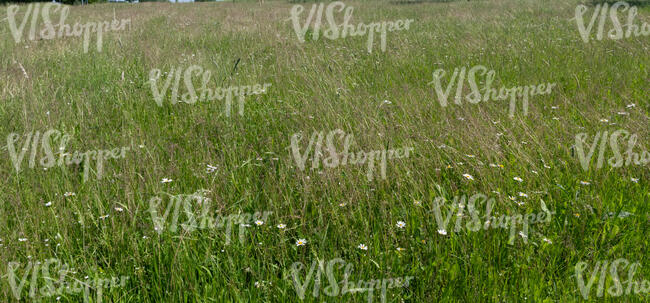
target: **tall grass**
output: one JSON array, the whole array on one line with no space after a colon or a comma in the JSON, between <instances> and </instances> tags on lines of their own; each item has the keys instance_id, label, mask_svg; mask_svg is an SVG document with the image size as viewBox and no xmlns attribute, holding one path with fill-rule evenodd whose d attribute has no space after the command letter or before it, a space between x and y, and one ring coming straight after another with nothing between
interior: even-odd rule
<instances>
[{"instance_id":1,"label":"tall grass","mask_svg":"<svg viewBox=\"0 0 650 303\"><path fill-rule=\"evenodd\" d=\"M15 43L5 22L0 28L0 136L56 129L72 135L67 150L89 150L131 146L126 159L107 162L104 177L84 182L82 167L29 168L25 160L22 172L15 172L6 146L0 158L0 249L1 301L15 302L6 278L6 263L58 258L76 267L76 277L130 275L128 287L106 290L103 299L110 302L299 302L288 270L295 261L310 265L312 260L342 258L355 265L351 280L415 276L409 287L388 290L388 302L573 302L582 300L573 272L576 262L624 258L645 264L636 277L650 279L647 240L650 194L648 165L583 171L574 150L575 134L625 129L640 136L639 148L649 149L648 37L582 42L573 15L578 1L500 0L398 5L388 1L345 2L354 8L354 23L414 18L409 31L388 33L387 50L367 53L365 37L299 42L288 18L292 4L282 1L259 3L141 3L137 5L92 4L73 8L67 22L132 18L131 30L105 34L102 52L82 53L82 38L71 38ZM248 227L243 244L235 241L226 246L224 229L157 234L148 211L151 197L163 194L189 194L201 189L211 190L208 195L220 214L274 211L265 225ZM364 170L357 166L299 171L290 153L290 135L338 129L355 135L355 151L413 146L415 155L388 163L388 178L367 181ZM496 71L496 87L556 82L558 87L550 95L531 98L530 115L508 118L507 103L494 101L441 107L430 83L433 70L483 65ZM512 246L505 230L439 234L432 206L435 198L482 193L496 198L495 214L538 213L541 199L556 213L549 224L534 225L526 244L519 235ZM212 87L271 82L269 93L246 98L245 115L225 116L223 101L156 106L148 83L149 71L197 64L213 72ZM367 299L363 293L331 298L322 294L317 298L307 294L304 302L361 302ZM643 303L648 296L631 296L601 299ZM649 7L639 7L639 20L650 20ZM81 296L62 295L61 302L81 302ZM608 214L622 211L634 214L623 219ZM309 241L304 247L294 245L300 237ZM206 164L218 167L217 172L206 173ZM525 203L520 206L509 199L510 195ZM396 227L397 220L406 222L404 230ZM370 248L366 251L356 248L361 242ZM56 296L42 299L54 303Z\"/></svg>"}]
</instances>

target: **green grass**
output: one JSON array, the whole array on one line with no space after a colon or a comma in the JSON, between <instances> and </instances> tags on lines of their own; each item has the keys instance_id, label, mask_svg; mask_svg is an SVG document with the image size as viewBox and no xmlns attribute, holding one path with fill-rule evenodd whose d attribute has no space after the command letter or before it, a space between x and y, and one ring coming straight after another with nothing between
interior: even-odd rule
<instances>
[{"instance_id":1,"label":"green grass","mask_svg":"<svg viewBox=\"0 0 650 303\"><path fill-rule=\"evenodd\" d=\"M589 273L597 261L623 258L643 264L635 280L650 279L648 240L650 190L648 165L584 170L571 150L576 133L587 132L591 138L598 131L624 129L639 136L636 152L648 149L650 107L648 37L582 42L573 16L577 1L497 0L403 5L387 1L345 2L354 8L353 24L414 18L410 30L388 33L386 52L380 52L377 38L371 55L366 51L366 37L299 42L289 19L292 4L286 2L169 4L144 2L136 5L97 4L73 7L67 22L132 18L131 30L106 33L102 53L92 48L84 55L80 37L15 43L5 19L0 25L0 137L3 141L0 153L0 260L0 301L16 302L6 277L8 262L20 262L23 270L28 261L57 258L74 266L80 279L86 276L131 276L126 287L104 292L104 302L300 302L289 276L292 263L341 258L355 266L350 281L414 276L409 287L389 289L386 302L583 302L573 270L579 261L590 263ZM557 82L552 94L531 98L529 115L509 119L506 102L494 101L441 107L429 82L435 69L469 68L480 64L496 71L496 87ZM155 233L148 203L153 196L190 194L202 189L211 190L207 195L222 215L273 211L262 227L249 227L243 244L236 240L225 246L225 229ZM292 134L339 129L354 135L356 152L412 146L416 151L408 158L388 161L387 178L367 181L365 167L352 165L304 172L297 169L289 147ZM540 213L540 199L555 213L549 224L535 224L526 244L520 237L510 246L506 229L439 234L433 210L434 198L483 193L496 199L495 213L508 214ZM132 146L125 159L108 161L102 180L92 176L84 183L81 167L28 168L29 153L19 174L14 170L4 138L12 132L23 134L55 128L72 136L67 150L92 150ZM268 93L246 98L244 115L225 116L223 101L157 106L148 83L149 70L194 65L213 71L212 87L273 83ZM311 297L311 285L303 302L368 302L365 294ZM645 302L649 295L595 298L595 285L589 300ZM636 24L650 21L650 8L640 6ZM529 195L522 207L508 199L521 191ZM606 218L606 214L622 210L634 215L624 218ZM61 302L82 302L81 296L63 296ZM306 247L294 245L299 237L308 240ZM206 164L219 167L216 172L206 173ZM274 226L281 222L288 226L283 232ZM403 230L395 226L397 221L407 222ZM370 248L366 251L356 249L361 242ZM257 281L271 282L256 288Z\"/></svg>"}]
</instances>

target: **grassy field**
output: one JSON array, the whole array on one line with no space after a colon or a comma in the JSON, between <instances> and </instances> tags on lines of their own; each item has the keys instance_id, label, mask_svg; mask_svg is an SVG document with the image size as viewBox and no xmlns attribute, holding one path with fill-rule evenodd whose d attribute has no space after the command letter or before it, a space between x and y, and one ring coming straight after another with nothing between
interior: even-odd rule
<instances>
[{"instance_id":1,"label":"grassy field","mask_svg":"<svg viewBox=\"0 0 650 303\"><path fill-rule=\"evenodd\" d=\"M104 302L368 302L368 292L328 296L322 292L328 281L323 273L319 297L313 297L313 281L300 300L292 276L292 264L300 261L308 268L298 273L302 282L313 261L340 258L354 266L350 281L413 276L408 286L387 289L385 302L584 302L574 271L579 261L588 263L585 282L597 261L623 259L641 263L634 280L650 280L650 189L648 164L596 169L597 152L588 170L583 169L574 145L576 134L587 133L589 147L597 133L622 129L638 136L637 153L650 149L650 62L648 36L582 41L574 16L578 0L496 0L403 4L386 1L344 2L355 9L352 24L413 19L410 29L388 33L384 53L376 37L372 53L368 53L366 36L313 40L310 35L301 44L290 19L293 4L284 1L175 4L162 3L98 4L71 7L68 23L131 18L126 30L105 33L101 53L93 46L84 54L82 37L15 42L5 19L0 27L0 179L0 301L84 302L81 294L28 295L30 285L42 288L45 279L28 276L19 301L11 289L8 263L20 263L15 275L22 280L28 265L54 258L74 268L66 281L88 277L130 277L124 286L102 290ZM271 83L266 93L246 97L243 115L226 113L225 100L171 104L168 96L160 107L155 103L149 80L151 69L187 68L194 64L212 72L211 88ZM531 97L527 116L518 107L511 119L507 101L454 104L455 86L448 106L442 107L431 81L434 70L445 69L444 86L455 69L480 65L495 71L494 87L557 83L550 94ZM384 180L376 167L373 180L366 178L367 166L345 165L312 169L310 157L304 171L298 168L290 147L292 135L301 133L300 152L305 152L311 133L338 130L354 136L353 152L413 147L410 156L388 161ZM94 161L45 169L37 163L30 169L31 148L25 155L19 172L15 169L7 138L16 132L18 151L30 132L57 130L70 136L65 152L129 147L122 158L105 161L101 180ZM525 237L517 234L511 243L510 229L451 230L459 222L470 222L470 214L453 212L446 235L440 232L435 210L436 198L447 198L442 213L445 218L454 196L471 196L479 192L494 199L493 216L541 213L542 201L553 214L545 223L532 224ZM150 205L153 197L162 198L158 212L169 211L168 197L198 193L208 199L210 217L270 211L261 225L207 228L155 230ZM596 297L597 280L587 301L648 302L649 293ZM640 5L636 23L650 22L650 7ZM342 281L343 269L336 268L336 281ZM302 25L312 4L305 4ZM181 210L178 223L190 220ZM373 302L381 302L378 290ZM605 286L614 284L610 275Z\"/></svg>"}]
</instances>

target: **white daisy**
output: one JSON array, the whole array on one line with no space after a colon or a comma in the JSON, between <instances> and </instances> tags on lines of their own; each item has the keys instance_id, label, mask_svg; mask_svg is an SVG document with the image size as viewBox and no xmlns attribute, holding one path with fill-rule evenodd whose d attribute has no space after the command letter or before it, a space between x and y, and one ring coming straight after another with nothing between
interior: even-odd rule
<instances>
[{"instance_id":1,"label":"white daisy","mask_svg":"<svg viewBox=\"0 0 650 303\"><path fill-rule=\"evenodd\" d=\"M521 237L526 239L527 238L529 237L522 231L520 231L519 234Z\"/></svg>"},{"instance_id":2,"label":"white daisy","mask_svg":"<svg viewBox=\"0 0 650 303\"><path fill-rule=\"evenodd\" d=\"M541 240L550 244L552 244L552 241L549 239L545 237Z\"/></svg>"},{"instance_id":3,"label":"white daisy","mask_svg":"<svg viewBox=\"0 0 650 303\"><path fill-rule=\"evenodd\" d=\"M164 178L163 178L161 182L162 183L169 183L173 181L172 179Z\"/></svg>"},{"instance_id":4,"label":"white daisy","mask_svg":"<svg viewBox=\"0 0 650 303\"><path fill-rule=\"evenodd\" d=\"M304 239L298 239L296 242L296 246L303 246L308 242Z\"/></svg>"},{"instance_id":5,"label":"white daisy","mask_svg":"<svg viewBox=\"0 0 650 303\"><path fill-rule=\"evenodd\" d=\"M48 207L52 205L52 201L50 201L44 204L46 205L44 206Z\"/></svg>"},{"instance_id":6,"label":"white daisy","mask_svg":"<svg viewBox=\"0 0 650 303\"><path fill-rule=\"evenodd\" d=\"M395 249L399 252L403 251L406 249L399 247L398 247Z\"/></svg>"},{"instance_id":7,"label":"white daisy","mask_svg":"<svg viewBox=\"0 0 650 303\"><path fill-rule=\"evenodd\" d=\"M114 209L119 212L122 212L123 210L123 208L119 207L115 207Z\"/></svg>"},{"instance_id":8,"label":"white daisy","mask_svg":"<svg viewBox=\"0 0 650 303\"><path fill-rule=\"evenodd\" d=\"M628 108L632 108L636 106L633 102L632 104L629 104L625 107Z\"/></svg>"},{"instance_id":9,"label":"white daisy","mask_svg":"<svg viewBox=\"0 0 650 303\"><path fill-rule=\"evenodd\" d=\"M401 221L398 221L396 224L397 227L400 228L404 228L406 226L405 222Z\"/></svg>"},{"instance_id":10,"label":"white daisy","mask_svg":"<svg viewBox=\"0 0 650 303\"><path fill-rule=\"evenodd\" d=\"M467 179L470 180L474 180L474 177L468 174L463 174L462 176Z\"/></svg>"},{"instance_id":11,"label":"white daisy","mask_svg":"<svg viewBox=\"0 0 650 303\"><path fill-rule=\"evenodd\" d=\"M515 177L512 179L519 182L523 182L523 179L519 177Z\"/></svg>"},{"instance_id":12,"label":"white daisy","mask_svg":"<svg viewBox=\"0 0 650 303\"><path fill-rule=\"evenodd\" d=\"M631 181L635 183L638 183L639 179L637 178L631 178Z\"/></svg>"},{"instance_id":13,"label":"white daisy","mask_svg":"<svg viewBox=\"0 0 650 303\"><path fill-rule=\"evenodd\" d=\"M257 226L260 226L264 224L264 222L260 220L256 220L255 223Z\"/></svg>"},{"instance_id":14,"label":"white daisy","mask_svg":"<svg viewBox=\"0 0 650 303\"><path fill-rule=\"evenodd\" d=\"M64 197L67 197L73 196L77 195L73 192L66 192L65 194L64 192Z\"/></svg>"},{"instance_id":15,"label":"white daisy","mask_svg":"<svg viewBox=\"0 0 650 303\"><path fill-rule=\"evenodd\" d=\"M526 197L527 199L528 195L522 192L520 192L517 194L521 197Z\"/></svg>"},{"instance_id":16,"label":"white daisy","mask_svg":"<svg viewBox=\"0 0 650 303\"><path fill-rule=\"evenodd\" d=\"M286 224L278 224L277 227L278 229L282 229L286 228Z\"/></svg>"},{"instance_id":17,"label":"white daisy","mask_svg":"<svg viewBox=\"0 0 650 303\"><path fill-rule=\"evenodd\" d=\"M447 235L447 231L444 229L438 229L437 232L442 235Z\"/></svg>"},{"instance_id":18,"label":"white daisy","mask_svg":"<svg viewBox=\"0 0 650 303\"><path fill-rule=\"evenodd\" d=\"M365 250L369 249L368 248L365 244L359 244L358 249Z\"/></svg>"},{"instance_id":19,"label":"white daisy","mask_svg":"<svg viewBox=\"0 0 650 303\"><path fill-rule=\"evenodd\" d=\"M208 173L212 173L217 170L217 167L215 166L213 166L209 164L207 164L206 172Z\"/></svg>"},{"instance_id":20,"label":"white daisy","mask_svg":"<svg viewBox=\"0 0 650 303\"><path fill-rule=\"evenodd\" d=\"M18 240L19 242L23 242L27 241L27 238L19 238Z\"/></svg>"},{"instance_id":21,"label":"white daisy","mask_svg":"<svg viewBox=\"0 0 650 303\"><path fill-rule=\"evenodd\" d=\"M586 181L580 181L580 184L583 185L590 185L590 182Z\"/></svg>"},{"instance_id":22,"label":"white daisy","mask_svg":"<svg viewBox=\"0 0 650 303\"><path fill-rule=\"evenodd\" d=\"M607 119L600 119L600 122L606 123L610 121Z\"/></svg>"}]
</instances>

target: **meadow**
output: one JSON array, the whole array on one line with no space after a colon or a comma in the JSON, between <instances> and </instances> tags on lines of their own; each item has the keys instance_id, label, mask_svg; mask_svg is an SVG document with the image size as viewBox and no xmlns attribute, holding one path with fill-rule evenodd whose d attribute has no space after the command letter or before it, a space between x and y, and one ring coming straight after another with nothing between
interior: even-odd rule
<instances>
[{"instance_id":1,"label":"meadow","mask_svg":"<svg viewBox=\"0 0 650 303\"><path fill-rule=\"evenodd\" d=\"M353 24L413 19L408 29L387 33L383 52L378 33L369 53L368 37L314 38L315 28L307 28L302 43L290 18L294 2L270 0L259 2L96 4L71 7L66 23L131 19L125 29L105 32L100 52L94 35L85 53L82 36L29 40L30 18L21 42L16 43L5 15L9 5L0 6L0 100L0 300L6 302L382 302L380 290L330 295L323 292L331 282L323 269L319 290L313 279L301 299L294 278L305 281L313 262L338 259L353 265L349 281L410 277L408 286L386 289L384 302L647 302L650 294L596 295L600 275L585 300L576 277L576 264L586 262L585 285L597 261L623 259L641 264L633 280L650 280L650 188L648 163L643 164L643 150L650 151L650 61L648 36L583 41L574 15L581 2L573 0L501 0L442 2L345 1L345 7L354 7ZM448 105L442 106L433 75L442 68L444 89L455 71L478 66L494 71L494 88L556 83L549 93L530 97L526 115L519 100L511 117L508 99L455 103L456 93L471 94L471 85L450 89ZM367 164L325 164L307 154L303 170L295 155L307 152L310 138L324 136L323 147L331 131L338 151L343 150L344 136L353 136L352 152L412 148L370 171ZM209 87L222 88L261 85L265 92L245 96L243 104L238 96L171 103L174 81L193 65L211 73ZM70 266L69 281L128 276L121 287L104 288L99 301L95 287L87 301L81 293L46 294L47 274L31 275L29 269L54 258ZM471 228L465 224L477 218L452 204L479 193L493 199L492 217L552 213L523 230L524 224L510 228ZM614 155L606 139L620 129L637 136L638 164L611 165L607 160ZM152 70L158 70L157 90L169 79L172 87L159 105L152 89ZM650 23L650 6L639 4L636 24ZM11 282L13 271L25 283L18 297ZM594 141L595 150L585 169L581 161ZM587 134L584 152L575 145L578 134ZM179 101L189 90L183 76L178 89ZM102 162L98 150L120 150ZM27 138L45 137L48 130L53 146ZM335 280L342 282L344 267L334 266ZM202 81L197 71L189 80L198 90ZM617 283L610 275L603 279L606 289ZM80 151L75 162L60 154ZM308 2L299 22L303 25L311 6ZM598 168L597 160L604 146L604 163ZM17 19L20 23L27 6L22 4ZM487 205L474 206L483 217ZM326 150L321 159L337 160ZM305 265L296 276L295 262ZM439 214L451 223L444 229ZM608 131L599 147L596 139ZM629 141L620 139L623 153ZM595 8L590 4L586 24ZM25 148L22 160L14 156Z\"/></svg>"}]
</instances>

